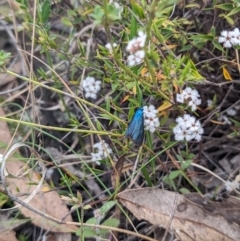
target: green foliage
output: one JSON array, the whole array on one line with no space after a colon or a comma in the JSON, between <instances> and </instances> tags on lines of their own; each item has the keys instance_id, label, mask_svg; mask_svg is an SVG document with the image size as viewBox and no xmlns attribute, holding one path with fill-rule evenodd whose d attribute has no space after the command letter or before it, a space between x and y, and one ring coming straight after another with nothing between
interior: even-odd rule
<instances>
[{"instance_id":1,"label":"green foliage","mask_svg":"<svg viewBox=\"0 0 240 241\"><path fill-rule=\"evenodd\" d=\"M86 238L91 237L99 237L103 238L106 236L105 235L109 234L109 230L105 229L98 228L94 228L85 226L86 227L81 228L76 231L76 235ZM95 215L96 217L88 219L86 223L87 224L99 225L101 221L106 215L110 210L116 203L115 201L109 201L104 204L103 205L100 209L95 211L97 214ZM119 227L117 226L121 223L120 222L118 219L109 217L111 218L107 218L101 225L105 226L114 227Z\"/></svg>"},{"instance_id":2,"label":"green foliage","mask_svg":"<svg viewBox=\"0 0 240 241\"><path fill-rule=\"evenodd\" d=\"M3 50L0 50L0 67L2 67L6 65L11 56L11 53L4 52Z\"/></svg>"},{"instance_id":3,"label":"green foliage","mask_svg":"<svg viewBox=\"0 0 240 241\"><path fill-rule=\"evenodd\" d=\"M0 209L8 200L8 196L1 192L0 193Z\"/></svg>"},{"instance_id":4,"label":"green foliage","mask_svg":"<svg viewBox=\"0 0 240 241\"><path fill-rule=\"evenodd\" d=\"M235 21L233 17L240 12L240 8L239 3L238 1L233 1L230 3L225 3L216 5L215 7L220 9L225 10L225 13L220 14L219 17L221 17L227 20L227 21L230 25L234 25Z\"/></svg>"},{"instance_id":5,"label":"green foliage","mask_svg":"<svg viewBox=\"0 0 240 241\"><path fill-rule=\"evenodd\" d=\"M32 46L32 39L36 56L37 67L32 74L33 78L23 75L22 80L30 82L34 90L49 91L52 99L50 109L56 107L60 118L58 130L68 133L59 139L51 131L56 130L47 126L41 126L30 127L41 136L47 136L64 146L64 152L79 158L79 167L84 176L80 179L74 175L58 168L61 176L60 183L61 188L67 186L70 198L77 196L72 191L71 187L77 183L84 188L90 199L92 194L83 183L87 178L96 181L98 185L112 196L114 191L108 189L102 180L102 176L108 172L114 170L115 160L120 156L127 153L127 162L138 162L132 176L128 177L129 171L123 169L124 175L118 174L128 182L137 172L141 177L145 186L154 186L160 182L166 187L185 194L194 189L200 192L188 176L189 168L198 152L197 143L188 146L185 142L181 142L181 149L173 137L172 128L175 124L174 119L179 115L192 112L185 105L176 102L176 94L181 92L186 86L199 86L205 79L208 73L204 67L208 66L209 73L227 52L218 41L219 25L214 26L214 20L211 27L206 27L196 15L193 21L190 15L178 13L188 11L194 8L199 8L199 15L213 11L219 12L219 17L231 25L235 25L240 9L239 2L235 0L222 3L216 0L203 8L197 1L190 1L186 6L184 1L170 0L156 1L137 0L112 2L108 1L86 1L74 2L74 6L57 1L43 0L37 2L36 19L33 19L33 13L27 0L17 0L20 7L19 15L21 20L21 35L26 36L26 47ZM137 107L151 104L157 108L161 124L154 134L145 130L145 141L143 146L139 147L134 146L124 139L124 135L128 123ZM128 66L128 58L132 51L126 51L126 47L133 38L137 38L140 30L146 34L146 41L142 49L145 55L141 62L133 66ZM107 201L99 210L99 217L94 217L87 220L85 224L102 225L116 228L119 224L119 220L112 218L105 218L116 201ZM91 160L91 154L94 150L93 144L101 139L105 140L113 150L113 154L98 166ZM86 98L82 85L82 80L89 75L101 81L101 90L96 99ZM103 238L108 234L109 230L84 226L77 231L77 235L83 237L99 237ZM5 69L11 54L0 50L0 68ZM164 173L160 162L166 163L167 169L171 160L170 153L176 162L169 174ZM210 108L204 103L194 114L203 119ZM68 134L75 134L75 143L66 144ZM219 101L217 94L214 95L212 110L216 107ZM223 59L234 72L235 62ZM214 66L205 59L210 56L215 59ZM60 28L50 25L56 17ZM12 115L12 120L21 119L21 115ZM235 130L231 137L239 136L239 131ZM105 47L105 43L111 43L112 49ZM184 187L181 183L187 183L193 187ZM235 121L235 127L240 127L239 122ZM39 98L37 103L41 103L42 94ZM219 69L213 73L219 73ZM22 77L16 74L17 78ZM83 220L79 217L79 222ZM113 47L114 42L117 46Z\"/></svg>"},{"instance_id":6,"label":"green foliage","mask_svg":"<svg viewBox=\"0 0 240 241\"><path fill-rule=\"evenodd\" d=\"M91 15L93 18L96 25L100 24L104 24L104 21L111 22L118 20L121 20L121 14L123 10L123 7L116 3L109 3L104 6L96 5L92 14Z\"/></svg>"}]
</instances>

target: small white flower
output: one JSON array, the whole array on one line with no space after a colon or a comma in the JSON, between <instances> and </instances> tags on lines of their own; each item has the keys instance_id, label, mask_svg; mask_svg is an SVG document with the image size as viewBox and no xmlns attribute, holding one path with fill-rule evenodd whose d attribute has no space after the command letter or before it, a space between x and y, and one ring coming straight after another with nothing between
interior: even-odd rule
<instances>
[{"instance_id":1,"label":"small white flower","mask_svg":"<svg viewBox=\"0 0 240 241\"><path fill-rule=\"evenodd\" d=\"M140 52L141 50L137 51L136 53L132 54L130 54L127 58L128 66L133 66L139 64L143 61L144 57L143 58L140 56L143 56L142 52Z\"/></svg>"},{"instance_id":2,"label":"small white flower","mask_svg":"<svg viewBox=\"0 0 240 241\"><path fill-rule=\"evenodd\" d=\"M231 108L227 110L226 113L230 116L234 116L238 113L237 112L235 109Z\"/></svg>"},{"instance_id":3,"label":"small white flower","mask_svg":"<svg viewBox=\"0 0 240 241\"><path fill-rule=\"evenodd\" d=\"M133 66L139 64L143 61L145 56L145 52L142 48L145 46L146 38L146 34L142 31L140 30L138 33L138 37L136 37L129 41L125 50L131 54L127 57L127 61L129 66Z\"/></svg>"},{"instance_id":4,"label":"small white flower","mask_svg":"<svg viewBox=\"0 0 240 241\"><path fill-rule=\"evenodd\" d=\"M198 108L196 107L201 104L201 101L200 96L197 90L193 89L189 87L188 87L184 89L181 94L177 94L176 97L176 101L180 103L184 103L185 102L191 107L192 111L194 111Z\"/></svg>"},{"instance_id":5,"label":"small white flower","mask_svg":"<svg viewBox=\"0 0 240 241\"><path fill-rule=\"evenodd\" d=\"M240 45L240 32L239 28L236 28L232 31L227 31L225 30L221 32L221 37L220 35L218 39L219 43L223 43L223 46L226 48L232 48L230 47Z\"/></svg>"},{"instance_id":6,"label":"small white flower","mask_svg":"<svg viewBox=\"0 0 240 241\"><path fill-rule=\"evenodd\" d=\"M148 106L144 106L143 108L144 116L144 122L145 130L149 130L152 133L154 133L156 129L156 128L160 126L159 118L157 116L158 110L152 105Z\"/></svg>"},{"instance_id":7,"label":"small white flower","mask_svg":"<svg viewBox=\"0 0 240 241\"><path fill-rule=\"evenodd\" d=\"M98 165L102 164L99 161L105 158L107 158L111 153L112 155L112 150L107 143L106 144L104 140L103 141L96 143L93 145L93 148L97 150L96 151L95 153L91 153L91 157L93 157L90 159Z\"/></svg>"},{"instance_id":8,"label":"small white flower","mask_svg":"<svg viewBox=\"0 0 240 241\"><path fill-rule=\"evenodd\" d=\"M100 153L91 153L91 161L97 163L95 164L100 165L102 164L98 161L102 159Z\"/></svg>"},{"instance_id":9,"label":"small white flower","mask_svg":"<svg viewBox=\"0 0 240 241\"><path fill-rule=\"evenodd\" d=\"M94 77L86 77L82 82L82 87L85 92L85 97L88 98L96 99L97 97L97 93L100 91L101 87L101 81L97 80L96 81Z\"/></svg>"},{"instance_id":10,"label":"small white flower","mask_svg":"<svg viewBox=\"0 0 240 241\"><path fill-rule=\"evenodd\" d=\"M187 114L186 114L182 117L178 117L176 120L177 124L178 123L173 129L173 131L175 138L176 141L180 141L185 139L186 141L190 141L194 139L199 142L204 131L199 121L194 117Z\"/></svg>"},{"instance_id":11,"label":"small white flower","mask_svg":"<svg viewBox=\"0 0 240 241\"><path fill-rule=\"evenodd\" d=\"M223 43L223 45L225 48L229 48L233 46L232 45L230 41L231 37L229 36L229 32L225 30L221 32L221 35L218 40L220 42L218 43Z\"/></svg>"},{"instance_id":12,"label":"small white flower","mask_svg":"<svg viewBox=\"0 0 240 241\"><path fill-rule=\"evenodd\" d=\"M107 43L105 46L105 49L106 47L111 54L112 54L113 50L113 48L117 47L117 44L115 43L114 42L112 46L111 43Z\"/></svg>"},{"instance_id":13,"label":"small white flower","mask_svg":"<svg viewBox=\"0 0 240 241\"><path fill-rule=\"evenodd\" d=\"M184 103L184 96L181 94L177 94L176 97L176 101L180 103Z\"/></svg>"}]
</instances>

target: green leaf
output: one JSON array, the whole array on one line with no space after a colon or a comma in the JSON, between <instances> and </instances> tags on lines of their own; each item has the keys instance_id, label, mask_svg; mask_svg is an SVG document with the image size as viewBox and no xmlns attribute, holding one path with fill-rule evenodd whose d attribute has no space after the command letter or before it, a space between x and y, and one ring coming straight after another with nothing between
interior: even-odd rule
<instances>
[{"instance_id":1,"label":"green leaf","mask_svg":"<svg viewBox=\"0 0 240 241\"><path fill-rule=\"evenodd\" d=\"M191 45L187 45L183 47L180 49L180 52L184 52L189 50L192 49L193 46Z\"/></svg>"},{"instance_id":2,"label":"green leaf","mask_svg":"<svg viewBox=\"0 0 240 241\"><path fill-rule=\"evenodd\" d=\"M231 11L233 9L233 5L230 3L225 3L223 4L217 5L214 7L224 10Z\"/></svg>"},{"instance_id":3,"label":"green leaf","mask_svg":"<svg viewBox=\"0 0 240 241\"><path fill-rule=\"evenodd\" d=\"M191 165L192 161L193 160L186 160L188 161L184 161L181 163L181 167L183 171L184 170L186 169Z\"/></svg>"},{"instance_id":4,"label":"green leaf","mask_svg":"<svg viewBox=\"0 0 240 241\"><path fill-rule=\"evenodd\" d=\"M115 207L116 201L109 201L105 203L104 203L100 210L101 214L106 214L114 205Z\"/></svg>"},{"instance_id":5,"label":"green leaf","mask_svg":"<svg viewBox=\"0 0 240 241\"><path fill-rule=\"evenodd\" d=\"M61 21L65 26L69 27L73 27L73 25L71 21L67 18L66 17L62 17L61 20Z\"/></svg>"},{"instance_id":6,"label":"green leaf","mask_svg":"<svg viewBox=\"0 0 240 241\"><path fill-rule=\"evenodd\" d=\"M42 23L46 23L44 22L48 21L50 14L51 7L50 2L49 0L45 0L43 3L41 13L42 16L41 17Z\"/></svg>"},{"instance_id":7,"label":"green leaf","mask_svg":"<svg viewBox=\"0 0 240 241\"><path fill-rule=\"evenodd\" d=\"M238 127L240 127L240 122L237 121L231 118L229 119Z\"/></svg>"},{"instance_id":8,"label":"green leaf","mask_svg":"<svg viewBox=\"0 0 240 241\"><path fill-rule=\"evenodd\" d=\"M0 193L0 209L8 200L8 196L7 196L1 192Z\"/></svg>"},{"instance_id":9,"label":"green leaf","mask_svg":"<svg viewBox=\"0 0 240 241\"><path fill-rule=\"evenodd\" d=\"M175 190L177 190L176 186L173 180L168 178L170 177L166 175L163 179L163 182L169 185Z\"/></svg>"},{"instance_id":10,"label":"green leaf","mask_svg":"<svg viewBox=\"0 0 240 241\"><path fill-rule=\"evenodd\" d=\"M28 8L28 1L26 0L18 0L16 1L20 4L21 8L25 9L26 11Z\"/></svg>"},{"instance_id":11,"label":"green leaf","mask_svg":"<svg viewBox=\"0 0 240 241\"><path fill-rule=\"evenodd\" d=\"M93 237L97 235L96 231L92 228L90 227L82 227L84 228L80 228L76 231L76 235L78 236L82 236L86 238L91 237ZM92 224L96 224L96 219L94 223L90 222L88 222L86 223Z\"/></svg>"},{"instance_id":12,"label":"green leaf","mask_svg":"<svg viewBox=\"0 0 240 241\"><path fill-rule=\"evenodd\" d=\"M5 52L1 50L0 51L0 66L1 66L7 63L11 56L11 53L9 52Z\"/></svg>"},{"instance_id":13,"label":"green leaf","mask_svg":"<svg viewBox=\"0 0 240 241\"><path fill-rule=\"evenodd\" d=\"M105 221L104 221L102 225L105 226L114 227L118 227L120 223L120 221L118 219L114 218L110 218L108 219ZM102 228L99 234L100 236L101 234L101 236L109 233L109 230L103 229Z\"/></svg>"},{"instance_id":14,"label":"green leaf","mask_svg":"<svg viewBox=\"0 0 240 241\"><path fill-rule=\"evenodd\" d=\"M117 5L113 3L112 3L108 5L107 14L107 19L111 21L120 20L121 20L121 14L123 10L123 6L122 6L117 3Z\"/></svg>"},{"instance_id":15,"label":"green leaf","mask_svg":"<svg viewBox=\"0 0 240 241\"><path fill-rule=\"evenodd\" d=\"M183 194L187 194L191 192L186 188L180 188L179 191L180 192Z\"/></svg>"},{"instance_id":16,"label":"green leaf","mask_svg":"<svg viewBox=\"0 0 240 241\"><path fill-rule=\"evenodd\" d=\"M144 177L147 182L148 186L151 186L149 187L153 186L151 179L149 175L149 173L146 168L146 167L143 166L141 169Z\"/></svg>"},{"instance_id":17,"label":"green leaf","mask_svg":"<svg viewBox=\"0 0 240 241\"><path fill-rule=\"evenodd\" d=\"M225 16L225 18L230 25L234 25L234 20L228 16Z\"/></svg>"},{"instance_id":18,"label":"green leaf","mask_svg":"<svg viewBox=\"0 0 240 241\"><path fill-rule=\"evenodd\" d=\"M139 104L141 107L143 104L143 98L142 91L138 84L139 83L136 83L137 91L137 96Z\"/></svg>"},{"instance_id":19,"label":"green leaf","mask_svg":"<svg viewBox=\"0 0 240 241\"><path fill-rule=\"evenodd\" d=\"M169 175L169 179L172 180L174 179L181 174L181 171L179 170L174 170L176 171L172 171Z\"/></svg>"},{"instance_id":20,"label":"green leaf","mask_svg":"<svg viewBox=\"0 0 240 241\"><path fill-rule=\"evenodd\" d=\"M90 14L90 16L94 18L95 21L93 22L96 24L101 24L102 21L104 16L104 12L101 6L97 5L98 6L95 6L93 13Z\"/></svg>"},{"instance_id":21,"label":"green leaf","mask_svg":"<svg viewBox=\"0 0 240 241\"><path fill-rule=\"evenodd\" d=\"M89 224L97 224L98 222L96 218L91 218L87 220L86 223Z\"/></svg>"},{"instance_id":22,"label":"green leaf","mask_svg":"<svg viewBox=\"0 0 240 241\"><path fill-rule=\"evenodd\" d=\"M200 4L196 3L192 3L187 5L184 7L189 8L196 8L200 9L201 8Z\"/></svg>"},{"instance_id":23,"label":"green leaf","mask_svg":"<svg viewBox=\"0 0 240 241\"><path fill-rule=\"evenodd\" d=\"M115 218L110 218L106 220L101 224L104 226L114 227L118 227L120 223L121 222L117 219ZM105 235L103 234L109 233L109 230L103 229L101 229L100 234L101 235Z\"/></svg>"},{"instance_id":24,"label":"green leaf","mask_svg":"<svg viewBox=\"0 0 240 241\"><path fill-rule=\"evenodd\" d=\"M233 8L233 10L229 13L225 16L227 17L231 16L240 12L240 7L236 7L238 8Z\"/></svg>"},{"instance_id":25,"label":"green leaf","mask_svg":"<svg viewBox=\"0 0 240 241\"><path fill-rule=\"evenodd\" d=\"M214 40L213 39L212 43L214 47L223 52L224 52L224 50L220 43L218 41Z\"/></svg>"},{"instance_id":26,"label":"green leaf","mask_svg":"<svg viewBox=\"0 0 240 241\"><path fill-rule=\"evenodd\" d=\"M144 12L143 9L136 1L132 0L131 1L132 9L135 14L141 19L145 18Z\"/></svg>"},{"instance_id":27,"label":"green leaf","mask_svg":"<svg viewBox=\"0 0 240 241\"><path fill-rule=\"evenodd\" d=\"M137 34L137 21L134 15L132 13L131 18L131 23L130 27L131 25L130 30L130 39L133 39Z\"/></svg>"}]
</instances>

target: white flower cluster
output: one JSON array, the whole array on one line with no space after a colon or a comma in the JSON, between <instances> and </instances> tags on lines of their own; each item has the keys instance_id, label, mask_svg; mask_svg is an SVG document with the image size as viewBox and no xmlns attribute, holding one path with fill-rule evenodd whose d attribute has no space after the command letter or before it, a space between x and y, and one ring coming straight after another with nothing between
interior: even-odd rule
<instances>
[{"instance_id":1,"label":"white flower cluster","mask_svg":"<svg viewBox=\"0 0 240 241\"><path fill-rule=\"evenodd\" d=\"M112 150L107 143L106 144L104 140L103 141L96 143L93 145L93 148L97 150L95 153L91 153L91 161L96 162L97 165L99 165L102 163L98 162L104 158L108 157L112 152Z\"/></svg>"},{"instance_id":2,"label":"white flower cluster","mask_svg":"<svg viewBox=\"0 0 240 241\"><path fill-rule=\"evenodd\" d=\"M145 44L146 38L146 34L141 31L138 32L138 37L135 38L129 41L127 46L126 49L130 54L128 55L127 60L129 66L133 66L141 63L143 60L145 56L145 52L143 49L143 48Z\"/></svg>"},{"instance_id":3,"label":"white flower cluster","mask_svg":"<svg viewBox=\"0 0 240 241\"><path fill-rule=\"evenodd\" d=\"M144 116L144 122L145 130L149 130L151 133L155 132L156 128L159 127L160 124L159 119L157 116L158 110L152 105L148 106L144 106L143 108Z\"/></svg>"},{"instance_id":4,"label":"white flower cluster","mask_svg":"<svg viewBox=\"0 0 240 241\"><path fill-rule=\"evenodd\" d=\"M184 114L183 117L179 117L176 119L177 125L173 128L173 132L175 136L175 140L178 141L184 140L185 139L186 141L190 141L194 139L199 142L204 131L200 123L195 117L191 116L188 114Z\"/></svg>"},{"instance_id":5,"label":"white flower cluster","mask_svg":"<svg viewBox=\"0 0 240 241\"><path fill-rule=\"evenodd\" d=\"M240 45L240 32L239 28L235 28L233 31L229 31L225 30L221 32L221 36L219 36L219 40L218 38L219 43L223 43L223 46L226 48L232 48L230 47Z\"/></svg>"},{"instance_id":6,"label":"white flower cluster","mask_svg":"<svg viewBox=\"0 0 240 241\"><path fill-rule=\"evenodd\" d=\"M189 87L187 87L187 88L183 90L181 94L177 94L176 97L177 102L182 103L187 102L188 106L190 106L192 110L193 111L194 111L198 108L196 107L201 104L201 99L199 98L200 96L197 90L193 89Z\"/></svg>"},{"instance_id":7,"label":"white flower cluster","mask_svg":"<svg viewBox=\"0 0 240 241\"><path fill-rule=\"evenodd\" d=\"M99 80L95 80L95 78L93 77L86 77L82 82L82 88L84 89L85 93L85 97L88 98L96 99L97 97L97 93L100 91L101 87L101 81Z\"/></svg>"},{"instance_id":8,"label":"white flower cluster","mask_svg":"<svg viewBox=\"0 0 240 241\"><path fill-rule=\"evenodd\" d=\"M115 43L114 42L111 46L111 43L107 43L105 46L105 49L106 47L111 54L112 54L113 50L113 48L117 47L117 44Z\"/></svg>"}]
</instances>

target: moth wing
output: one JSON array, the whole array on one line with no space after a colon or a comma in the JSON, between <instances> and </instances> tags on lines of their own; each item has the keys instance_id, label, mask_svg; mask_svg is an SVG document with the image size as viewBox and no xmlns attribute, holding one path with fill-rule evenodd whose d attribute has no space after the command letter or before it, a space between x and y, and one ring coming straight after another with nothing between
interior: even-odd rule
<instances>
[{"instance_id":1,"label":"moth wing","mask_svg":"<svg viewBox=\"0 0 240 241\"><path fill-rule=\"evenodd\" d=\"M144 135L144 120L143 115L138 121L136 125L135 126L135 130L133 134L132 139L136 144L141 145L143 143Z\"/></svg>"},{"instance_id":2,"label":"moth wing","mask_svg":"<svg viewBox=\"0 0 240 241\"><path fill-rule=\"evenodd\" d=\"M125 134L125 136L128 136L132 138L133 142L134 142L139 145L141 145L143 141L144 135L144 120L143 113L137 111L133 117L130 123L129 124L128 128Z\"/></svg>"}]
</instances>

